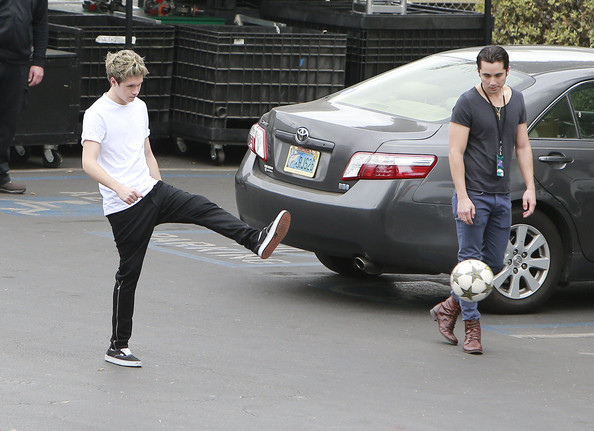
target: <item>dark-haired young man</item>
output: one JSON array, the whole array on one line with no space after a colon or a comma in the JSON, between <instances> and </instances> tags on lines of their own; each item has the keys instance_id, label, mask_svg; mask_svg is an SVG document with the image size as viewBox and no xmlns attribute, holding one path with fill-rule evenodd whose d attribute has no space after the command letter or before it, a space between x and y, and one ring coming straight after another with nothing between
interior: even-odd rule
<instances>
[{"instance_id":1,"label":"dark-haired young man","mask_svg":"<svg viewBox=\"0 0 594 431\"><path fill-rule=\"evenodd\" d=\"M502 269L505 252L509 239L512 217L510 190L510 167L514 150L526 187L522 200L524 218L533 214L536 203L532 151L527 131L525 103L522 94L506 85L506 80L509 73L509 57L504 48L497 46L487 46L480 51L476 59L480 83L461 95L452 112L449 136L449 157L450 169L455 188L452 205L456 223L459 247L458 260L475 259L481 260L491 267L495 275ZM437 322L440 333L452 344L456 345L458 341L453 332L457 317L461 312L465 325L464 353L482 354L480 316L477 303L462 301L452 293L449 298L435 306L430 312Z\"/></svg>"}]
</instances>

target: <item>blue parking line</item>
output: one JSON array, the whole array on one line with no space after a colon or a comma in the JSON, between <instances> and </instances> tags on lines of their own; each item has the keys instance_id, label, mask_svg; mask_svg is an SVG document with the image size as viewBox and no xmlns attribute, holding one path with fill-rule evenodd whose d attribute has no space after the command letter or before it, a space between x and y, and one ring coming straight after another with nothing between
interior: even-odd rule
<instances>
[{"instance_id":1,"label":"blue parking line","mask_svg":"<svg viewBox=\"0 0 594 431\"><path fill-rule=\"evenodd\" d=\"M11 175L15 180L22 181L38 181L57 180L80 179L88 179L89 177L85 175L73 175L51 176L21 176L17 174L12 173Z\"/></svg>"},{"instance_id":2,"label":"blue parking line","mask_svg":"<svg viewBox=\"0 0 594 431\"><path fill-rule=\"evenodd\" d=\"M161 230L155 231L149 244L149 249L203 262L214 264L228 268L302 267L320 266L319 262L311 253L281 244L276 250L273 256L264 260L242 246L206 228L183 230ZM108 239L112 239L111 231L92 232L90 233Z\"/></svg>"},{"instance_id":3,"label":"blue parking line","mask_svg":"<svg viewBox=\"0 0 594 431\"><path fill-rule=\"evenodd\" d=\"M103 215L101 199L98 189L95 185L92 192L62 192L59 196L47 197L26 195L22 196L0 196L0 212L16 216L55 217L94 217ZM61 180L75 180L90 179L85 175L69 175L41 176L35 176L19 177L18 180L27 182ZM165 179L182 178L233 178L233 172L225 173L199 173L165 174Z\"/></svg>"},{"instance_id":4,"label":"blue parking line","mask_svg":"<svg viewBox=\"0 0 594 431\"><path fill-rule=\"evenodd\" d=\"M43 217L94 217L103 215L102 205L95 200L69 196L57 197L34 197L25 196L15 199L0 199L0 212L16 216Z\"/></svg>"},{"instance_id":5,"label":"blue parking line","mask_svg":"<svg viewBox=\"0 0 594 431\"><path fill-rule=\"evenodd\" d=\"M300 263L287 261L287 259L271 257L265 260L260 259L259 263L249 263L240 261L240 263L233 263L220 259L210 258L181 251L180 250L170 249L152 244L150 244L148 248L155 250L179 256L198 261L210 263L229 268L237 269L238 268L252 268L275 267L307 267L320 265L318 262L304 262ZM274 256L281 256L283 252L275 252ZM247 254L252 252L246 251Z\"/></svg>"}]
</instances>

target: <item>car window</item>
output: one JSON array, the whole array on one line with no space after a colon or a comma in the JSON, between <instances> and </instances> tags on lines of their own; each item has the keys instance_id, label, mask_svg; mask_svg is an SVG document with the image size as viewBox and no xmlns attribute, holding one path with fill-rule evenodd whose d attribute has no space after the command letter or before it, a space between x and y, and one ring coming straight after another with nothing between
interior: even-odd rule
<instances>
[{"instance_id":1,"label":"car window","mask_svg":"<svg viewBox=\"0 0 594 431\"><path fill-rule=\"evenodd\" d=\"M475 63L464 59L441 56L431 56L397 68L344 90L329 98L330 102L343 104L426 122L443 122L450 118L452 109L461 94L478 83L479 79ZM526 88L532 81L532 77L512 70L506 84L520 90Z\"/></svg>"},{"instance_id":2,"label":"car window","mask_svg":"<svg viewBox=\"0 0 594 431\"><path fill-rule=\"evenodd\" d=\"M580 137L586 139L594 138L594 82L587 82L572 89L568 94L557 101L532 129L528 135L532 138L576 138ZM577 129L575 122L577 120Z\"/></svg>"},{"instance_id":3,"label":"car window","mask_svg":"<svg viewBox=\"0 0 594 431\"><path fill-rule=\"evenodd\" d=\"M581 85L572 90L569 95L573 107L581 138L594 138L594 82L590 82Z\"/></svg>"},{"instance_id":4,"label":"car window","mask_svg":"<svg viewBox=\"0 0 594 431\"><path fill-rule=\"evenodd\" d=\"M532 129L528 135L532 138L577 138L577 133L570 107L567 97L563 97L556 103L551 108L538 122Z\"/></svg>"}]
</instances>

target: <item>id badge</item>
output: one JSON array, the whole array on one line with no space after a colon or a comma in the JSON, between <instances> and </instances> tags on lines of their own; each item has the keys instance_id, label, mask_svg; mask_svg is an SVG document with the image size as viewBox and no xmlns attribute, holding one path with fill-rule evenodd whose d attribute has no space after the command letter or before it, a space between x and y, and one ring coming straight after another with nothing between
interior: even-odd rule
<instances>
[{"instance_id":1,"label":"id badge","mask_svg":"<svg viewBox=\"0 0 594 431\"><path fill-rule=\"evenodd\" d=\"M497 155L497 168L496 173L497 177L504 177L504 160L503 155Z\"/></svg>"}]
</instances>

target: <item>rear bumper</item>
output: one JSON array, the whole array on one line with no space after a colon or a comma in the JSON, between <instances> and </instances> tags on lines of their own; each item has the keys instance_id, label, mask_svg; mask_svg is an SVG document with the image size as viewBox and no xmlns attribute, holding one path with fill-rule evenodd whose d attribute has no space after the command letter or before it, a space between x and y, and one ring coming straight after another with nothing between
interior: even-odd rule
<instances>
[{"instance_id":1,"label":"rear bumper","mask_svg":"<svg viewBox=\"0 0 594 431\"><path fill-rule=\"evenodd\" d=\"M321 192L281 182L267 176L254 167L256 156L248 153L236 174L235 187L237 206L241 219L256 227L264 226L282 209L288 209L292 215L292 225L283 243L302 249L326 255L349 258L363 256L383 267L385 272L399 272L430 273L449 272L456 261L457 243L454 222L450 205L438 205L415 203L412 198L421 180L397 181L360 181L345 193Z\"/></svg>"}]
</instances>

